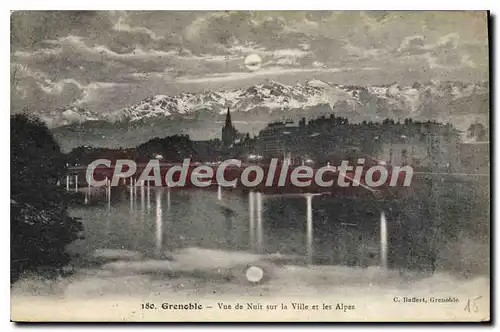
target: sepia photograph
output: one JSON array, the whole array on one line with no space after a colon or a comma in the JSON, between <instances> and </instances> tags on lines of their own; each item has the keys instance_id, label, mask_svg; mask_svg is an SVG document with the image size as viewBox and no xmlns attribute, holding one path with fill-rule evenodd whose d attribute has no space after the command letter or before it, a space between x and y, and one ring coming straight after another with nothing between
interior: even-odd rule
<instances>
[{"instance_id":1,"label":"sepia photograph","mask_svg":"<svg viewBox=\"0 0 500 332\"><path fill-rule=\"evenodd\" d=\"M484 11L229 11L158 10L154 11L18 11L10 12L10 320L18 322L490 322L491 191L490 12Z\"/></svg>"}]
</instances>

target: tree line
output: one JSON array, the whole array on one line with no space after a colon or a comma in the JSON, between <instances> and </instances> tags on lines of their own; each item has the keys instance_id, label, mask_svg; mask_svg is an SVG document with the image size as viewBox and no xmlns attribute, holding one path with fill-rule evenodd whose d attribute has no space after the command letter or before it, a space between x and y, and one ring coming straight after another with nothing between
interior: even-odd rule
<instances>
[{"instance_id":1,"label":"tree line","mask_svg":"<svg viewBox=\"0 0 500 332\"><path fill-rule=\"evenodd\" d=\"M70 216L68 208L72 198L58 185L58 181L66 172L66 156L62 153L58 144L45 124L39 120L25 115L16 115L11 117L11 224L11 282L15 281L25 272L35 272L50 277L55 276L62 272L62 268L68 263L70 258L65 249L67 245L81 236L82 226L78 219Z\"/></svg>"}]
</instances>

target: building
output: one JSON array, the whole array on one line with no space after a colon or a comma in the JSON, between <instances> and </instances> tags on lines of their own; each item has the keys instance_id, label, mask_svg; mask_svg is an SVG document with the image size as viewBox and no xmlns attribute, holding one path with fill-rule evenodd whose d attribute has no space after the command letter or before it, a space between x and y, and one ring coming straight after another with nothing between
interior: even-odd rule
<instances>
[{"instance_id":1,"label":"building","mask_svg":"<svg viewBox=\"0 0 500 332\"><path fill-rule=\"evenodd\" d=\"M233 145L234 141L238 138L238 134L236 129L235 128L232 123L230 111L229 106L228 108L224 127L222 129L222 143L224 147L229 147Z\"/></svg>"},{"instance_id":2,"label":"building","mask_svg":"<svg viewBox=\"0 0 500 332\"><path fill-rule=\"evenodd\" d=\"M394 166L400 166L409 165L415 168L424 168L436 170L440 169L445 170L451 170L456 169L459 163L458 158L458 145L452 140L448 140L443 136L434 136L436 135L408 137L402 136L381 144L381 149L376 158Z\"/></svg>"},{"instance_id":3,"label":"building","mask_svg":"<svg viewBox=\"0 0 500 332\"><path fill-rule=\"evenodd\" d=\"M295 145L294 143L300 127L291 121L286 121L284 122L277 122L269 124L266 128L260 131L258 140L259 152L263 155L269 157L285 157L289 158Z\"/></svg>"},{"instance_id":4,"label":"building","mask_svg":"<svg viewBox=\"0 0 500 332\"><path fill-rule=\"evenodd\" d=\"M392 165L397 166L411 165L417 167L425 167L430 165L430 160L426 145L424 144L419 144L415 142L397 142L393 143L383 143L380 154L376 158L380 160Z\"/></svg>"},{"instance_id":5,"label":"building","mask_svg":"<svg viewBox=\"0 0 500 332\"><path fill-rule=\"evenodd\" d=\"M460 150L459 154L460 158L460 171L468 173L477 174L486 174L490 173L490 143L486 141L481 142L469 142L460 144Z\"/></svg>"}]
</instances>

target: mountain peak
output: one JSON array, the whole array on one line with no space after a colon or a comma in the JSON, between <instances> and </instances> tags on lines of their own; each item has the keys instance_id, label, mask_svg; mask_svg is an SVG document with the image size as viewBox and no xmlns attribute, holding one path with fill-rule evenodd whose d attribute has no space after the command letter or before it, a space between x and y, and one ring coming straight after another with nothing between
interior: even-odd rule
<instances>
[{"instance_id":1,"label":"mountain peak","mask_svg":"<svg viewBox=\"0 0 500 332\"><path fill-rule=\"evenodd\" d=\"M102 120L112 122L132 122L149 119L154 120L175 118L217 116L225 113L229 106L238 118L240 113L256 112L261 109L269 115L274 112L292 111L296 112L318 107L340 115L353 117L376 121L380 118L388 117L399 118L432 116L444 121L454 110L447 107L453 100L453 105L460 105L461 98L468 98L467 105L477 103L485 99L470 97L478 95L482 96L488 93L486 84L479 83L441 82L436 86L437 82L417 83L410 86L404 86L396 83L376 86L358 86L333 84L320 80L310 80L304 84L286 85L274 80L268 80L267 82L250 86L245 89L236 89L217 91L205 90L198 93L183 92L177 95L167 95L161 94L149 97L135 104L107 114L100 114L77 107L72 107L43 112L40 117L52 127L95 120ZM431 107L440 109L425 110Z\"/></svg>"},{"instance_id":2,"label":"mountain peak","mask_svg":"<svg viewBox=\"0 0 500 332\"><path fill-rule=\"evenodd\" d=\"M326 82L319 80L311 80L306 82L306 85L314 87L322 88L327 87L331 87L329 86L331 85Z\"/></svg>"},{"instance_id":3,"label":"mountain peak","mask_svg":"<svg viewBox=\"0 0 500 332\"><path fill-rule=\"evenodd\" d=\"M430 82L410 85L394 85L360 86L333 84L317 80L313 80L303 84L287 85L276 82L253 85L245 89L234 89L218 91L207 90L196 93L183 93L176 95L158 95L149 97L135 104L105 115L95 113L76 107L43 112L40 117L55 128L54 133L66 148L74 146L74 127L68 125L79 123L78 128L81 139L96 146L105 146L126 144L133 146L152 138L178 134L189 134L193 140L204 140L218 137L229 105L233 122L238 131L256 133L265 128L268 123L281 120L285 118L297 121L303 117L312 118L331 115L346 117L351 122L371 121L380 122L387 118L401 121L407 118L423 121L429 120L450 123L459 130L466 131L470 124L477 121L487 122L489 111L488 85L484 83L441 82L440 86L435 86ZM110 137L119 138L110 141ZM102 120L95 122L86 120Z\"/></svg>"}]
</instances>

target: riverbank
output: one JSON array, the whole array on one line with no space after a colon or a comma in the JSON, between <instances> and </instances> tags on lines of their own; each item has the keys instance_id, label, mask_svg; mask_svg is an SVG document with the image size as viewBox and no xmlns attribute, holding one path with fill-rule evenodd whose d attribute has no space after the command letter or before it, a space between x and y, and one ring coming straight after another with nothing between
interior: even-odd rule
<instances>
[{"instance_id":1,"label":"riverbank","mask_svg":"<svg viewBox=\"0 0 500 332\"><path fill-rule=\"evenodd\" d=\"M11 316L12 320L31 321L47 320L54 321L158 321L206 320L211 321L232 320L362 320L433 320L464 319L481 320L489 317L489 276L477 276L471 279L459 277L443 272L432 275L381 269L377 267L311 266L301 265L296 256L266 255L187 248L171 254L167 260L151 260L126 251L98 252L101 262L96 266L76 269L72 276L51 281L28 276L12 285L12 306ZM301 310L287 309L265 310L267 304L291 304L293 301L313 305L336 306L340 304L352 305L356 310ZM174 303L197 302L205 307L200 311L174 311L161 309L161 303ZM262 268L265 276L259 284L249 281L245 272L250 265ZM262 305L262 309L250 310L245 309L239 310L234 309L237 303L253 303ZM406 298L427 298L427 303L401 303L396 300ZM141 309L143 303L154 303L158 309L153 310ZM456 302L434 303L432 299L456 299ZM218 303L230 304L233 309L218 309ZM467 312L467 303L475 299L474 307Z\"/></svg>"}]
</instances>

